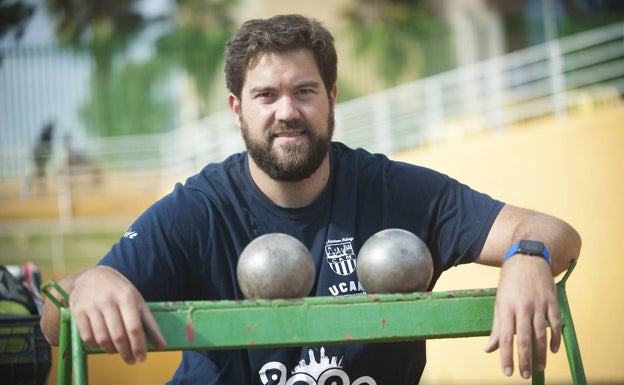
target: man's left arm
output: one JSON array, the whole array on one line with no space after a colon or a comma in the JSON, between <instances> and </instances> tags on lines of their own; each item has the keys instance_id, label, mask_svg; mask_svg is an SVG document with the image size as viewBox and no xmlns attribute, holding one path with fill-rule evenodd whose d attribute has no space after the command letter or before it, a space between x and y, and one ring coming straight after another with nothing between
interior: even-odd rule
<instances>
[{"instance_id":1,"label":"man's left arm","mask_svg":"<svg viewBox=\"0 0 624 385\"><path fill-rule=\"evenodd\" d=\"M535 354L535 368L542 372L546 366L547 340L546 322L550 323L551 331L550 350L555 353L559 348L561 341L561 326L553 277L568 269L572 261L579 257L581 242L578 232L567 223L555 217L505 204L497 217L489 233L482 252L475 262L491 266L502 266L497 293L493 325L489 340L485 348L486 352L492 352L500 348L502 371L508 376L512 375L514 366L513 357L514 336L518 350L518 368L523 379L531 376L533 349ZM521 240L539 241L544 244L551 261L550 265L545 257L519 253L511 255L503 264L503 258L510 248Z\"/></svg>"}]
</instances>

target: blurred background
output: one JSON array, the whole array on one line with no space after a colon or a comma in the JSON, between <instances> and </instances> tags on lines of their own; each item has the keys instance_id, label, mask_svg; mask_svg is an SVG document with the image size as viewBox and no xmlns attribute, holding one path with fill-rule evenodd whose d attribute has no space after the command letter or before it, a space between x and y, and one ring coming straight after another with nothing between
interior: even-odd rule
<instances>
[{"instance_id":1,"label":"blurred background","mask_svg":"<svg viewBox=\"0 0 624 385\"><path fill-rule=\"evenodd\" d=\"M588 381L593 384L624 384L624 308L624 285L618 275L624 268L618 234L624 232L624 107L624 1L613 0L341 0L306 2L279 0L120 0L111 2L63 0L0 0L0 265L37 264L45 280L58 279L98 262L140 212L209 162L219 161L245 147L227 109L222 57L226 39L245 19L297 12L320 19L335 36L339 57L338 96L335 139L401 160L437 169L501 200L559 216L577 228L585 240L581 258L568 283L568 293ZM486 338L429 341L429 361L422 384L520 384L529 382L500 375L498 354L483 354ZM91 384L154 384L166 382L177 365L179 353L154 353L142 364L127 367L117 356L90 356ZM464 265L445 273L435 290L497 286L498 269ZM548 359L546 383L566 384L571 382L564 350ZM54 363L48 383L56 383Z\"/></svg>"}]
</instances>

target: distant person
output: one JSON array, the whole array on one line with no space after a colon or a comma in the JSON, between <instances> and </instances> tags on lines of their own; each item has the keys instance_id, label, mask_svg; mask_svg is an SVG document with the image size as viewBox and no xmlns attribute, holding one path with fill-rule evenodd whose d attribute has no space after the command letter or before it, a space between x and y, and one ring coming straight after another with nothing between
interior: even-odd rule
<instances>
[{"instance_id":1,"label":"distant person","mask_svg":"<svg viewBox=\"0 0 624 385\"><path fill-rule=\"evenodd\" d=\"M36 143L33 149L33 159L35 167L35 173L25 188L26 188L22 195L29 195L31 190L36 188L40 194L45 194L47 191L47 182L46 178L47 170L47 166L53 154L53 140L55 125L53 122L47 122L44 126Z\"/></svg>"},{"instance_id":2,"label":"distant person","mask_svg":"<svg viewBox=\"0 0 624 385\"><path fill-rule=\"evenodd\" d=\"M36 177L45 177L47 165L52 154L52 143L53 135L55 127L54 123L50 122L45 125L35 146L33 153L34 157L34 161L36 168Z\"/></svg>"}]
</instances>

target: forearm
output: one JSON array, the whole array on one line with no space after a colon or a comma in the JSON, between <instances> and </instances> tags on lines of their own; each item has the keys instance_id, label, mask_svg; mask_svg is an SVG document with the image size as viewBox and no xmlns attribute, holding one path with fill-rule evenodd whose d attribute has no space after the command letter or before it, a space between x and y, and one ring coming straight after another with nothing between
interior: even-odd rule
<instances>
[{"instance_id":1,"label":"forearm","mask_svg":"<svg viewBox=\"0 0 624 385\"><path fill-rule=\"evenodd\" d=\"M52 301L46 300L43 306L43 310L40 322L41 329L49 343L54 346L59 346L60 318L60 311ZM73 289L75 278L77 276L70 276L57 283L66 293L70 293ZM62 305L68 306L64 298L61 297L59 293L51 292Z\"/></svg>"},{"instance_id":2,"label":"forearm","mask_svg":"<svg viewBox=\"0 0 624 385\"><path fill-rule=\"evenodd\" d=\"M567 223L557 218L543 214L535 213L524 221L520 222L513 235L512 243L525 239L542 241L550 252L551 260L551 270L554 277L569 268L572 261L579 258L581 246L581 238L577 231Z\"/></svg>"},{"instance_id":3,"label":"forearm","mask_svg":"<svg viewBox=\"0 0 624 385\"><path fill-rule=\"evenodd\" d=\"M523 239L534 240L543 242L549 250L551 257L551 268L553 277L568 269L572 260L578 259L581 246L581 239L577 231L571 226L562 220L552 216L512 206L507 204L499 214L489 234L481 254L475 262L493 266L501 266L504 254L511 245Z\"/></svg>"}]
</instances>

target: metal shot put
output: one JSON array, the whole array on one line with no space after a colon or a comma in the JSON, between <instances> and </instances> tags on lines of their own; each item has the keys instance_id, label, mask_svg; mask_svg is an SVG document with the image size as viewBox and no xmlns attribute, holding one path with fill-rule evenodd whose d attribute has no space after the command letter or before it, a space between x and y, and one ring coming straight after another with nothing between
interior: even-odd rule
<instances>
[{"instance_id":1,"label":"metal shot put","mask_svg":"<svg viewBox=\"0 0 624 385\"><path fill-rule=\"evenodd\" d=\"M297 239L289 235L281 233L271 233L260 236L249 243L243 250L239 258L237 269L237 277L240 288L246 298L254 299L299 298L308 296L314 284L316 272L313 260L307 248Z\"/></svg>"},{"instance_id":2,"label":"metal shot put","mask_svg":"<svg viewBox=\"0 0 624 385\"><path fill-rule=\"evenodd\" d=\"M387 229L378 232L369 238L362 247L357 257L357 275L364 288L369 294L378 293L395 293L421 291L427 290L433 274L433 262L429 249L423 241L411 232L400 229Z\"/></svg>"}]
</instances>

